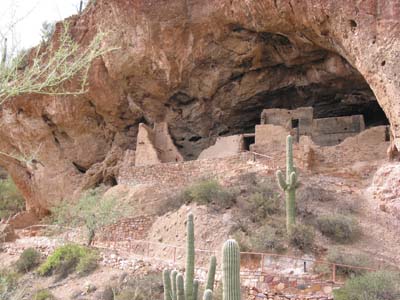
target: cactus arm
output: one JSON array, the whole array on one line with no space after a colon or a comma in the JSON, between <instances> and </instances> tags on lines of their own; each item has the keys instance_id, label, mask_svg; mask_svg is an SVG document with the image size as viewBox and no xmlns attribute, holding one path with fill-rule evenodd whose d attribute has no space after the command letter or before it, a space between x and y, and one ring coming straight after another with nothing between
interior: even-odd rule
<instances>
[{"instance_id":1,"label":"cactus arm","mask_svg":"<svg viewBox=\"0 0 400 300\"><path fill-rule=\"evenodd\" d=\"M203 295L203 300L212 300L213 294L212 290L207 289L207 291L206 289Z\"/></svg>"},{"instance_id":2,"label":"cactus arm","mask_svg":"<svg viewBox=\"0 0 400 300\"><path fill-rule=\"evenodd\" d=\"M276 173L277 178L278 182L279 185L282 190L286 190L288 186L284 177L283 178L283 174L282 171L278 170Z\"/></svg>"},{"instance_id":3,"label":"cactus arm","mask_svg":"<svg viewBox=\"0 0 400 300\"><path fill-rule=\"evenodd\" d=\"M196 300L198 299L198 296L199 284L198 280L194 280L193 283L193 299Z\"/></svg>"},{"instance_id":4,"label":"cactus arm","mask_svg":"<svg viewBox=\"0 0 400 300\"><path fill-rule=\"evenodd\" d=\"M241 300L240 285L240 252L238 243L234 240L230 239L232 240L228 240L224 243L223 250L223 300Z\"/></svg>"},{"instance_id":5,"label":"cactus arm","mask_svg":"<svg viewBox=\"0 0 400 300\"><path fill-rule=\"evenodd\" d=\"M164 270L163 272L163 276L164 294L164 300L172 300L171 279L170 281L170 271L168 270Z\"/></svg>"},{"instance_id":6,"label":"cactus arm","mask_svg":"<svg viewBox=\"0 0 400 300\"><path fill-rule=\"evenodd\" d=\"M189 212L187 222L187 251L186 255L185 286L185 300L194 300L193 297L193 291L194 269L194 261L195 257L194 242L194 229L193 214Z\"/></svg>"},{"instance_id":7,"label":"cactus arm","mask_svg":"<svg viewBox=\"0 0 400 300\"><path fill-rule=\"evenodd\" d=\"M173 270L171 273L171 277L170 281L171 279L172 293L172 300L177 300L177 289L176 280L177 274L178 274L176 270Z\"/></svg>"},{"instance_id":8,"label":"cactus arm","mask_svg":"<svg viewBox=\"0 0 400 300\"><path fill-rule=\"evenodd\" d=\"M289 180L288 189L295 189L297 182L297 176L295 172L292 172L290 175Z\"/></svg>"},{"instance_id":9,"label":"cactus arm","mask_svg":"<svg viewBox=\"0 0 400 300\"><path fill-rule=\"evenodd\" d=\"M216 257L214 256L212 256L210 261L208 273L207 279L206 290L210 290L213 291L214 287L215 276L216 272Z\"/></svg>"},{"instance_id":10,"label":"cactus arm","mask_svg":"<svg viewBox=\"0 0 400 300\"><path fill-rule=\"evenodd\" d=\"M178 274L176 279L177 291L177 300L185 300L184 285L183 275L182 274Z\"/></svg>"},{"instance_id":11,"label":"cactus arm","mask_svg":"<svg viewBox=\"0 0 400 300\"><path fill-rule=\"evenodd\" d=\"M286 179L288 180L290 176L290 174L294 171L293 156L293 139L291 135L289 135L287 136L286 145Z\"/></svg>"}]
</instances>

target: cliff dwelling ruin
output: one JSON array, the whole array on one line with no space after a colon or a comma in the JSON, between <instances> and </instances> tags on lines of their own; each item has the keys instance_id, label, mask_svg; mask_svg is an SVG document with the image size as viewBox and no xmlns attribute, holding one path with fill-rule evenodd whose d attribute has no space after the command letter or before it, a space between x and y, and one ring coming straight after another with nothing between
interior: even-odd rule
<instances>
[{"instance_id":1,"label":"cliff dwelling ruin","mask_svg":"<svg viewBox=\"0 0 400 300\"><path fill-rule=\"evenodd\" d=\"M344 116L321 118L314 118L314 109L310 107L301 107L293 110L285 109L263 109L260 118L260 124L256 125L254 133L245 133L218 137L214 144L204 149L197 158L201 159L222 158L237 154L244 151L254 151L261 154L266 154L275 146L275 150L283 152L286 136L290 134L295 137L295 141L299 144L302 136L307 137L317 146L325 147L338 145L347 138L356 136L363 132L366 128L364 116L360 114ZM175 145L169 132L167 123L163 122L154 124L153 130L144 124L140 124L138 134L135 157L135 166L143 166L171 162L181 162L185 160ZM383 125L381 126L369 126L378 128L373 134L373 138L369 140L372 144L390 142L389 126ZM380 121L385 124L385 119Z\"/></svg>"}]
</instances>

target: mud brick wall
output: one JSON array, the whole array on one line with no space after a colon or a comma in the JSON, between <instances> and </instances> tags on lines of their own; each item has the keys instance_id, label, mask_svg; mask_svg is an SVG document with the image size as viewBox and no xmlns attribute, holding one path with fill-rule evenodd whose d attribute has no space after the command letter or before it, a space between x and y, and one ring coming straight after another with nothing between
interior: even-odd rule
<instances>
[{"instance_id":1,"label":"mud brick wall","mask_svg":"<svg viewBox=\"0 0 400 300\"><path fill-rule=\"evenodd\" d=\"M189 161L178 163L167 163L154 165L150 166L136 167L129 165L124 166L121 170L118 179L118 184L135 185L160 185L166 187L181 187L206 178L214 178L227 180L231 177L252 171L268 171L268 164L253 161L253 154L246 152L226 158L206 159Z\"/></svg>"},{"instance_id":2,"label":"mud brick wall","mask_svg":"<svg viewBox=\"0 0 400 300\"><path fill-rule=\"evenodd\" d=\"M108 241L113 241L129 240L140 240L144 239L146 235L148 230L151 226L153 222L153 218L142 216L144 217L131 218L127 218L120 221L119 222L106 227L96 234L95 242Z\"/></svg>"}]
</instances>

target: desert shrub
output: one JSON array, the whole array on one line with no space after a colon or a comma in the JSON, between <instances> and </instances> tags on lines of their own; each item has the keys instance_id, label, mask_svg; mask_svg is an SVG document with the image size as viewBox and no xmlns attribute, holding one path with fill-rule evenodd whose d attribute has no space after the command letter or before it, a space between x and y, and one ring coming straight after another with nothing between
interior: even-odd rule
<instances>
[{"instance_id":1,"label":"desert shrub","mask_svg":"<svg viewBox=\"0 0 400 300\"><path fill-rule=\"evenodd\" d=\"M55 298L53 294L47 289L43 289L38 291L32 296L32 300L54 300Z\"/></svg>"},{"instance_id":2,"label":"desert shrub","mask_svg":"<svg viewBox=\"0 0 400 300\"><path fill-rule=\"evenodd\" d=\"M163 286L161 273L151 273L144 276L130 278L127 282L125 286L118 289L116 293L115 300L138 300L159 299L163 293Z\"/></svg>"},{"instance_id":3,"label":"desert shrub","mask_svg":"<svg viewBox=\"0 0 400 300\"><path fill-rule=\"evenodd\" d=\"M138 288L129 288L122 290L117 296L116 294L115 300L145 300L149 299L146 294L147 294L145 291Z\"/></svg>"},{"instance_id":4,"label":"desert shrub","mask_svg":"<svg viewBox=\"0 0 400 300\"><path fill-rule=\"evenodd\" d=\"M247 195L244 199L244 205L243 209L253 222L260 222L264 220L269 216L283 212L283 203L280 197L280 193L277 192L277 187L276 182L274 182L270 179L266 179L261 182L256 181L254 184L246 186L247 191Z\"/></svg>"},{"instance_id":5,"label":"desert shrub","mask_svg":"<svg viewBox=\"0 0 400 300\"><path fill-rule=\"evenodd\" d=\"M84 276L89 274L94 271L97 267L98 266L99 256L97 252L93 251L90 251L81 257L76 267L76 271L80 276Z\"/></svg>"},{"instance_id":6,"label":"desert shrub","mask_svg":"<svg viewBox=\"0 0 400 300\"><path fill-rule=\"evenodd\" d=\"M4 269L0 270L0 299L10 299L12 294L17 289L18 279L18 274L12 271Z\"/></svg>"},{"instance_id":7,"label":"desert shrub","mask_svg":"<svg viewBox=\"0 0 400 300\"><path fill-rule=\"evenodd\" d=\"M204 180L194 184L186 188L183 192L183 196L185 200L189 203L194 202L200 205L214 204L220 207L229 208L235 201L235 197L234 193L229 191L220 185L217 180L212 179Z\"/></svg>"},{"instance_id":8,"label":"desert shrub","mask_svg":"<svg viewBox=\"0 0 400 300\"><path fill-rule=\"evenodd\" d=\"M44 276L48 276L54 274L58 274L64 277L75 271L78 271L82 274L86 274L94 269L94 261L95 254L94 250L90 249L86 247L74 244L67 244L69 245L62 246L56 249L39 268L38 271L39 275Z\"/></svg>"},{"instance_id":9,"label":"desert shrub","mask_svg":"<svg viewBox=\"0 0 400 300\"><path fill-rule=\"evenodd\" d=\"M348 243L353 241L358 238L361 232L360 228L356 220L348 216L338 214L328 215L318 217L316 221L317 228L319 229L322 234L337 242L342 243Z\"/></svg>"},{"instance_id":10,"label":"desert shrub","mask_svg":"<svg viewBox=\"0 0 400 300\"><path fill-rule=\"evenodd\" d=\"M328 252L327 258L329 262L337 264L353 266L360 267L373 267L374 263L370 257L362 253L351 253L343 252L335 248L331 248ZM337 274L347 276L359 275L367 272L363 269L354 269L349 267L341 266L336 266L336 270Z\"/></svg>"},{"instance_id":11,"label":"desert shrub","mask_svg":"<svg viewBox=\"0 0 400 300\"><path fill-rule=\"evenodd\" d=\"M306 187L300 189L297 196L298 200L298 203L305 203L312 202L310 203L322 202L320 203L326 202L330 202L335 199L334 194L318 186L304 186Z\"/></svg>"},{"instance_id":12,"label":"desert shrub","mask_svg":"<svg viewBox=\"0 0 400 300\"><path fill-rule=\"evenodd\" d=\"M316 274L325 275L330 275L332 272L332 266L330 264L324 263L315 263L313 268L313 272Z\"/></svg>"},{"instance_id":13,"label":"desert shrub","mask_svg":"<svg viewBox=\"0 0 400 300\"><path fill-rule=\"evenodd\" d=\"M40 264L40 254L36 249L32 248L28 248L26 249L25 249L16 262L16 267L17 271L21 273L25 273L28 272Z\"/></svg>"},{"instance_id":14,"label":"desert shrub","mask_svg":"<svg viewBox=\"0 0 400 300\"><path fill-rule=\"evenodd\" d=\"M312 227L310 226L305 225L301 224L296 224L293 228L291 233L288 236L290 244L295 247L299 249L304 251L311 250L314 244L315 233Z\"/></svg>"},{"instance_id":15,"label":"desert shrub","mask_svg":"<svg viewBox=\"0 0 400 300\"><path fill-rule=\"evenodd\" d=\"M344 201L341 201L338 205L337 210L336 208L337 213L347 215L352 215L360 213L361 207L360 202L361 200L357 197L351 197L353 198L349 198Z\"/></svg>"},{"instance_id":16,"label":"desert shrub","mask_svg":"<svg viewBox=\"0 0 400 300\"><path fill-rule=\"evenodd\" d=\"M400 299L400 274L384 271L379 272L370 272L360 276L357 276L346 281L345 286L339 289L334 291L334 299L337 300L396 300Z\"/></svg>"},{"instance_id":17,"label":"desert shrub","mask_svg":"<svg viewBox=\"0 0 400 300\"><path fill-rule=\"evenodd\" d=\"M18 190L13 181L9 176L7 179L0 180L0 219L5 218L18 212L24 209L25 205L24 199L22 195Z\"/></svg>"},{"instance_id":18,"label":"desert shrub","mask_svg":"<svg viewBox=\"0 0 400 300\"><path fill-rule=\"evenodd\" d=\"M249 205L248 209L251 213L250 217L254 222L258 222L264 219L268 216L277 213L281 210L282 206L281 204L281 200L277 194L267 195L261 192L255 192L249 196L247 200Z\"/></svg>"},{"instance_id":19,"label":"desert shrub","mask_svg":"<svg viewBox=\"0 0 400 300\"><path fill-rule=\"evenodd\" d=\"M104 196L104 189L100 187L98 188L89 190L84 193L79 200L78 203L72 203L65 201L52 211L54 222L59 225L78 226L82 225L86 227L88 234L87 243L91 245L97 231L104 226L109 225L126 216L130 213L130 209L122 203L118 203L114 198Z\"/></svg>"},{"instance_id":20,"label":"desert shrub","mask_svg":"<svg viewBox=\"0 0 400 300\"><path fill-rule=\"evenodd\" d=\"M245 235L242 231L237 231L234 235L235 239L237 239L242 250L244 251L267 252L275 252L280 253L286 250L285 239L285 232L279 228L275 228L269 224L265 224L258 228L250 235Z\"/></svg>"}]
</instances>

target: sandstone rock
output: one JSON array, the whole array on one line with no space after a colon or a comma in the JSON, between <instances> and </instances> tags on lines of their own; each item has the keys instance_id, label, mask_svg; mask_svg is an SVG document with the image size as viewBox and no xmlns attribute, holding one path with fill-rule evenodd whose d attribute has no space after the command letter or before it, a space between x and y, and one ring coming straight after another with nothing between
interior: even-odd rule
<instances>
[{"instance_id":1,"label":"sandstone rock","mask_svg":"<svg viewBox=\"0 0 400 300\"><path fill-rule=\"evenodd\" d=\"M400 174L400 163L388 163L379 168L374 177L372 185L370 190L374 196L377 201L377 207L379 206L380 210L390 213L400 218L400 180L399 182Z\"/></svg>"},{"instance_id":2,"label":"sandstone rock","mask_svg":"<svg viewBox=\"0 0 400 300\"><path fill-rule=\"evenodd\" d=\"M234 134L253 129L263 108L315 105L317 116L351 114L353 109L385 118L378 106L376 100L385 112L391 124L395 143L400 149L400 88L399 84L400 10L397 0L371 1L344 0L284 1L263 0L245 1L239 0L201 1L119 0L96 0L83 14L69 18L72 36L83 45L87 44L99 29L110 33L102 43L107 47L118 48L93 62L89 78L89 91L86 95L62 97L43 95L25 95L3 104L0 114L0 150L17 155L36 155L30 167L3 156L0 164L9 172L27 200L27 209L41 214L60 201L77 195L81 189L104 183L112 186L118 184L118 175L123 157L128 152L132 163L139 123L167 122L174 141L186 159L194 158L220 135Z\"/></svg>"}]
</instances>

